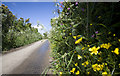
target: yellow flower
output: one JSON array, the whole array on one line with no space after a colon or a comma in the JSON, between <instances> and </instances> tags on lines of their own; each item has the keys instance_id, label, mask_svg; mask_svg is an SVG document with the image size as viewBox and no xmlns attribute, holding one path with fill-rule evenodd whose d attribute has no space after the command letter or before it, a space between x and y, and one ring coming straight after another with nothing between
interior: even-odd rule
<instances>
[{"instance_id":1,"label":"yellow flower","mask_svg":"<svg viewBox=\"0 0 120 76\"><path fill-rule=\"evenodd\" d=\"M100 65L100 70L102 70L104 65Z\"/></svg>"},{"instance_id":2,"label":"yellow flower","mask_svg":"<svg viewBox=\"0 0 120 76\"><path fill-rule=\"evenodd\" d=\"M87 74L90 74L90 72L87 72Z\"/></svg>"},{"instance_id":3,"label":"yellow flower","mask_svg":"<svg viewBox=\"0 0 120 76\"><path fill-rule=\"evenodd\" d=\"M111 34L111 32L107 33L110 34Z\"/></svg>"},{"instance_id":4,"label":"yellow flower","mask_svg":"<svg viewBox=\"0 0 120 76\"><path fill-rule=\"evenodd\" d=\"M90 45L87 45L87 47L90 47Z\"/></svg>"},{"instance_id":5,"label":"yellow flower","mask_svg":"<svg viewBox=\"0 0 120 76\"><path fill-rule=\"evenodd\" d=\"M107 75L107 72L102 72L102 75Z\"/></svg>"},{"instance_id":6,"label":"yellow flower","mask_svg":"<svg viewBox=\"0 0 120 76\"><path fill-rule=\"evenodd\" d=\"M77 66L79 64L77 63L74 65Z\"/></svg>"},{"instance_id":7,"label":"yellow flower","mask_svg":"<svg viewBox=\"0 0 120 76\"><path fill-rule=\"evenodd\" d=\"M109 46L113 46L109 43L107 44L103 44L102 43L101 48L104 48L109 49L111 47Z\"/></svg>"},{"instance_id":8,"label":"yellow flower","mask_svg":"<svg viewBox=\"0 0 120 76\"><path fill-rule=\"evenodd\" d=\"M84 65L85 68L89 63L90 62L86 61L83 63L81 64Z\"/></svg>"},{"instance_id":9,"label":"yellow flower","mask_svg":"<svg viewBox=\"0 0 120 76\"><path fill-rule=\"evenodd\" d=\"M82 37L76 41L75 40L75 44L77 44L81 42L82 41Z\"/></svg>"},{"instance_id":10,"label":"yellow flower","mask_svg":"<svg viewBox=\"0 0 120 76\"><path fill-rule=\"evenodd\" d=\"M82 56L78 55L78 59L82 59Z\"/></svg>"},{"instance_id":11,"label":"yellow flower","mask_svg":"<svg viewBox=\"0 0 120 76\"><path fill-rule=\"evenodd\" d=\"M62 72L58 72L60 73L61 76L62 74Z\"/></svg>"},{"instance_id":12,"label":"yellow flower","mask_svg":"<svg viewBox=\"0 0 120 76\"><path fill-rule=\"evenodd\" d=\"M97 67L97 71L100 71L101 68L99 64Z\"/></svg>"},{"instance_id":13,"label":"yellow flower","mask_svg":"<svg viewBox=\"0 0 120 76\"><path fill-rule=\"evenodd\" d=\"M74 74L75 69L74 67L70 72L73 72Z\"/></svg>"},{"instance_id":14,"label":"yellow flower","mask_svg":"<svg viewBox=\"0 0 120 76\"><path fill-rule=\"evenodd\" d=\"M107 65L107 63L104 64Z\"/></svg>"},{"instance_id":15,"label":"yellow flower","mask_svg":"<svg viewBox=\"0 0 120 76\"><path fill-rule=\"evenodd\" d=\"M77 75L80 73L79 70L76 72L76 76Z\"/></svg>"},{"instance_id":16,"label":"yellow flower","mask_svg":"<svg viewBox=\"0 0 120 76\"><path fill-rule=\"evenodd\" d=\"M73 52L76 53L76 51Z\"/></svg>"},{"instance_id":17,"label":"yellow flower","mask_svg":"<svg viewBox=\"0 0 120 76\"><path fill-rule=\"evenodd\" d=\"M97 17L100 18L101 18L101 16Z\"/></svg>"},{"instance_id":18,"label":"yellow flower","mask_svg":"<svg viewBox=\"0 0 120 76\"><path fill-rule=\"evenodd\" d=\"M81 50L84 50L86 48L84 47L83 46Z\"/></svg>"},{"instance_id":19,"label":"yellow flower","mask_svg":"<svg viewBox=\"0 0 120 76\"><path fill-rule=\"evenodd\" d=\"M120 42L120 39L117 40Z\"/></svg>"},{"instance_id":20,"label":"yellow flower","mask_svg":"<svg viewBox=\"0 0 120 76\"><path fill-rule=\"evenodd\" d=\"M73 36L74 40L75 39L78 37L80 37L80 35L76 36Z\"/></svg>"},{"instance_id":21,"label":"yellow flower","mask_svg":"<svg viewBox=\"0 0 120 76\"><path fill-rule=\"evenodd\" d=\"M87 66L89 62L88 61L84 62L86 63Z\"/></svg>"},{"instance_id":22,"label":"yellow flower","mask_svg":"<svg viewBox=\"0 0 120 76\"><path fill-rule=\"evenodd\" d=\"M101 51L97 54L100 55L101 55L102 52Z\"/></svg>"},{"instance_id":23,"label":"yellow flower","mask_svg":"<svg viewBox=\"0 0 120 76\"><path fill-rule=\"evenodd\" d=\"M112 52L113 52L118 55L119 55L119 48L115 48L114 52L113 50Z\"/></svg>"},{"instance_id":24,"label":"yellow flower","mask_svg":"<svg viewBox=\"0 0 120 76\"><path fill-rule=\"evenodd\" d=\"M75 39L78 37L74 36L72 37Z\"/></svg>"},{"instance_id":25,"label":"yellow flower","mask_svg":"<svg viewBox=\"0 0 120 76\"><path fill-rule=\"evenodd\" d=\"M62 31L65 32L65 30Z\"/></svg>"},{"instance_id":26,"label":"yellow flower","mask_svg":"<svg viewBox=\"0 0 120 76\"><path fill-rule=\"evenodd\" d=\"M113 36L116 36L114 33Z\"/></svg>"},{"instance_id":27,"label":"yellow flower","mask_svg":"<svg viewBox=\"0 0 120 76\"><path fill-rule=\"evenodd\" d=\"M111 76L111 74L107 74L107 76Z\"/></svg>"},{"instance_id":28,"label":"yellow flower","mask_svg":"<svg viewBox=\"0 0 120 76\"><path fill-rule=\"evenodd\" d=\"M104 48L105 46L105 44L103 44L99 47Z\"/></svg>"},{"instance_id":29,"label":"yellow flower","mask_svg":"<svg viewBox=\"0 0 120 76\"><path fill-rule=\"evenodd\" d=\"M98 64L93 64L95 65L92 65L93 70L96 71L97 69Z\"/></svg>"},{"instance_id":30,"label":"yellow flower","mask_svg":"<svg viewBox=\"0 0 120 76\"><path fill-rule=\"evenodd\" d=\"M99 56L98 61L101 62L102 60L101 56L100 58Z\"/></svg>"},{"instance_id":31,"label":"yellow flower","mask_svg":"<svg viewBox=\"0 0 120 76\"><path fill-rule=\"evenodd\" d=\"M95 46L91 48L89 48L89 52L90 50L92 55L93 54L97 55L98 51L100 48L101 47L97 47L97 49Z\"/></svg>"},{"instance_id":32,"label":"yellow flower","mask_svg":"<svg viewBox=\"0 0 120 76\"><path fill-rule=\"evenodd\" d=\"M80 35L76 36L79 37L80 37Z\"/></svg>"},{"instance_id":33,"label":"yellow flower","mask_svg":"<svg viewBox=\"0 0 120 76\"><path fill-rule=\"evenodd\" d=\"M90 24L91 26L93 25L91 24Z\"/></svg>"},{"instance_id":34,"label":"yellow flower","mask_svg":"<svg viewBox=\"0 0 120 76\"><path fill-rule=\"evenodd\" d=\"M71 35L71 33L68 34Z\"/></svg>"}]
</instances>

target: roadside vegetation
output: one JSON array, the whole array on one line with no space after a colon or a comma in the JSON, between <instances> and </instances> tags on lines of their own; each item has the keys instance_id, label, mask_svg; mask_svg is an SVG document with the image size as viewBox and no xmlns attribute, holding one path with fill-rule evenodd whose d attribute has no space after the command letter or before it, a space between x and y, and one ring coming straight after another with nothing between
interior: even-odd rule
<instances>
[{"instance_id":1,"label":"roadside vegetation","mask_svg":"<svg viewBox=\"0 0 120 76\"><path fill-rule=\"evenodd\" d=\"M53 62L51 62L51 66L50 70L55 74L61 75L72 74L86 76L86 75L95 76L102 76L100 75L107 76L116 76L120 74L120 4L119 2L109 3L101 3L95 2L97 3L72 2L61 2L56 4L59 16L55 18L51 19L52 30L50 32L50 38L49 38L51 45L51 55L53 58ZM59 10L63 9L62 10L62 11Z\"/></svg>"},{"instance_id":2,"label":"roadside vegetation","mask_svg":"<svg viewBox=\"0 0 120 76\"><path fill-rule=\"evenodd\" d=\"M0 7L2 9L0 9L2 17L2 50L3 52L6 51L10 50L11 48L15 48L29 44L42 39L42 35L39 33L37 28L31 27L32 24L29 22L29 18L27 19L22 19L24 18L17 19L17 18L8 8L8 6L5 6L3 3Z\"/></svg>"}]
</instances>

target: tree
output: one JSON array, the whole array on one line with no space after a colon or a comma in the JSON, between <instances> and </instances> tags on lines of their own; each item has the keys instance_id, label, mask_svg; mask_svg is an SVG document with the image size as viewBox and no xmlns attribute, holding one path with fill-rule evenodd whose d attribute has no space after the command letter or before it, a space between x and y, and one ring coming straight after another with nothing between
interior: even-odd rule
<instances>
[{"instance_id":1,"label":"tree","mask_svg":"<svg viewBox=\"0 0 120 76\"><path fill-rule=\"evenodd\" d=\"M34 28L30 26L32 25L29 21L30 18L29 18L25 20L23 19L25 18L20 17L20 19L17 19L15 15L13 15L11 11L9 11L8 7L3 4L2 4L0 8L2 8L0 11L2 11L1 16L2 14L2 51L8 50L12 48L20 47L21 46L26 45L39 40L42 39L42 35L39 33L37 28Z\"/></svg>"}]
</instances>

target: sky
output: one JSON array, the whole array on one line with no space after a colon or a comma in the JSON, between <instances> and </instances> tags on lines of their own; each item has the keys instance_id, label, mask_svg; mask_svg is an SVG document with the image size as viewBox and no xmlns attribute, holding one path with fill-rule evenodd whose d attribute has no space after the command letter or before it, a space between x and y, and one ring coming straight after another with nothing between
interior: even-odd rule
<instances>
[{"instance_id":1,"label":"sky","mask_svg":"<svg viewBox=\"0 0 120 76\"><path fill-rule=\"evenodd\" d=\"M51 29L51 25L50 22L51 18L53 18L59 15L53 13L54 11L55 9L56 11L55 2L3 2L1 3L7 5L10 10L10 12L11 10L13 14L18 18L22 17L23 18L25 19L30 18L30 23L32 23L32 27L38 28L38 31L42 34L45 32L50 30ZM39 22L39 24L43 24L45 29L46 30L40 30L42 27L41 26L37 27L37 23Z\"/></svg>"},{"instance_id":2,"label":"sky","mask_svg":"<svg viewBox=\"0 0 120 76\"><path fill-rule=\"evenodd\" d=\"M56 2L65 1L69 1L67 0L0 0L3 2ZM76 0L71 0L74 1Z\"/></svg>"},{"instance_id":3,"label":"sky","mask_svg":"<svg viewBox=\"0 0 120 76\"><path fill-rule=\"evenodd\" d=\"M0 0L3 2L54 2L54 1L58 2L62 1L73 2L77 1L82 2L119 2L120 0Z\"/></svg>"}]
</instances>

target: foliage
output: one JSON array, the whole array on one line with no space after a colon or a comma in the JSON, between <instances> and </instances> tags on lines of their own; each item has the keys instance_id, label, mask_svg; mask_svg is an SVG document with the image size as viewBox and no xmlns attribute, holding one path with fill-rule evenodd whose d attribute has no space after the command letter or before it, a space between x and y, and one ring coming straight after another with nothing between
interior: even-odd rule
<instances>
[{"instance_id":1,"label":"foliage","mask_svg":"<svg viewBox=\"0 0 120 76\"><path fill-rule=\"evenodd\" d=\"M37 31L39 30L33 27L30 26L33 25L29 22L29 18L25 20L23 18L17 19L15 15L11 14L13 13L8 9L8 7L3 4L0 6L2 13L1 12L2 16L2 51L6 51L12 48L14 48L29 44L39 40L42 39L42 35Z\"/></svg>"},{"instance_id":2,"label":"foliage","mask_svg":"<svg viewBox=\"0 0 120 76\"><path fill-rule=\"evenodd\" d=\"M110 75L108 76L120 74L120 60L119 62L120 57L119 53L120 45L120 28L119 24L120 14L120 4L118 3L89 3L71 2L61 2L57 4L59 17L51 19L52 30L51 30L49 39L51 44L52 53L51 57L52 56L54 60L51 64L51 69L54 73L55 74L75 74L96 76L101 75ZM60 12L60 9L62 9L62 12Z\"/></svg>"},{"instance_id":3,"label":"foliage","mask_svg":"<svg viewBox=\"0 0 120 76\"><path fill-rule=\"evenodd\" d=\"M48 32L44 32L46 33L43 33L43 38L46 39L48 38Z\"/></svg>"}]
</instances>

